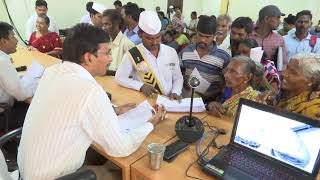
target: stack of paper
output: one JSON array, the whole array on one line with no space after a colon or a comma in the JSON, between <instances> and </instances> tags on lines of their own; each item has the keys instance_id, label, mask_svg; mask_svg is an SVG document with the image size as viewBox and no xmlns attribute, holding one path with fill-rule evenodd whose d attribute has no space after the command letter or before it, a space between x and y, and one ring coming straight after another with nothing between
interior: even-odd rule
<instances>
[{"instance_id":1,"label":"stack of paper","mask_svg":"<svg viewBox=\"0 0 320 180\"><path fill-rule=\"evenodd\" d=\"M121 130L125 132L127 132L140 126L150 120L152 116L152 112L156 112L155 111L151 105L149 104L147 100L145 100L145 101L141 103L135 108L125 113L118 116L118 118Z\"/></svg>"},{"instance_id":2,"label":"stack of paper","mask_svg":"<svg viewBox=\"0 0 320 180\"><path fill-rule=\"evenodd\" d=\"M31 89L31 90L33 93L34 94L38 85L38 81L39 81L44 72L45 68L35 60L33 60L31 66L27 67L27 71L23 76L21 80L26 88Z\"/></svg>"},{"instance_id":3,"label":"stack of paper","mask_svg":"<svg viewBox=\"0 0 320 180\"><path fill-rule=\"evenodd\" d=\"M155 102L159 105L163 105L168 112L189 112L190 110L190 106L191 98L186 98L182 99L180 103L176 100L171 100L166 97L159 95L158 94L157 102ZM193 101L193 112L202 112L206 110L202 98L194 98Z\"/></svg>"}]
</instances>

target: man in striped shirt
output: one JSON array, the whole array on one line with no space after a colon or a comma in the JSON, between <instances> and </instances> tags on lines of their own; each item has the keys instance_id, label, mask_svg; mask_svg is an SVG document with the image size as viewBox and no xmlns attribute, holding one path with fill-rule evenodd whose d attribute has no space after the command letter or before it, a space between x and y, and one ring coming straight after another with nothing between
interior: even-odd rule
<instances>
[{"instance_id":1,"label":"man in striped shirt","mask_svg":"<svg viewBox=\"0 0 320 180\"><path fill-rule=\"evenodd\" d=\"M181 64L183 69L185 69L184 76L185 82L187 82L191 74L195 68L197 69L203 79L204 79L211 84L205 92L199 92L196 88L196 92L202 96L205 101L214 98L221 92L223 85L223 78L222 69L227 66L230 60L230 57L228 53L221 49L218 49L214 41L214 36L216 32L216 24L215 20L210 17L206 16L200 16L199 21L197 27L197 33L196 37L197 41L196 44L192 44L186 47L181 53ZM189 91L188 85L185 83L184 92L184 96L190 96Z\"/></svg>"},{"instance_id":2,"label":"man in striped shirt","mask_svg":"<svg viewBox=\"0 0 320 180\"><path fill-rule=\"evenodd\" d=\"M93 141L101 146L108 155L118 157L122 157L127 156L136 151L142 142L153 129L155 124L159 122L161 118L159 113L163 113L162 107L150 120L127 132L122 130L119 124L118 114L126 112L130 107L126 106L116 110L115 112L109 99L104 90L95 80L93 76L103 76L112 60L110 53L109 36L101 29L88 24L79 24L74 27L69 36L64 40L63 64L57 64L47 68L39 83L38 88L28 110L23 128L22 135L18 152L18 162L20 174L24 180L34 180L53 179L73 172L80 168L84 161L87 150Z\"/></svg>"}]
</instances>

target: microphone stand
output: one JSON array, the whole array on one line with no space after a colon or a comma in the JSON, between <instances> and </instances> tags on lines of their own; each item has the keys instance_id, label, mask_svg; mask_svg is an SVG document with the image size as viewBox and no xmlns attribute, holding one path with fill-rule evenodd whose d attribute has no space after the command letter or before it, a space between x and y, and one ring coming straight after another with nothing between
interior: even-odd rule
<instances>
[{"instance_id":1,"label":"microphone stand","mask_svg":"<svg viewBox=\"0 0 320 180\"><path fill-rule=\"evenodd\" d=\"M200 82L196 77L192 77L189 81L189 85L190 85L192 89L190 106L190 110L189 115L184 116L178 119L175 126L176 135L183 141L188 143L192 143L196 141L201 138L204 132L204 127L202 122L199 118L195 117L192 116L193 106L193 99L195 88L199 86Z\"/></svg>"}]
</instances>

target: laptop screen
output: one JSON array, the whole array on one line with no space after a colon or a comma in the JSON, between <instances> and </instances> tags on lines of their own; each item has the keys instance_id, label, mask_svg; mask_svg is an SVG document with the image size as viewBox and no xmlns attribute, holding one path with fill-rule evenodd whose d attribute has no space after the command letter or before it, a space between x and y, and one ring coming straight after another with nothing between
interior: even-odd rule
<instances>
[{"instance_id":1,"label":"laptop screen","mask_svg":"<svg viewBox=\"0 0 320 180\"><path fill-rule=\"evenodd\" d=\"M238 122L234 135L233 143L241 145L290 165L294 166L308 173L312 174L313 170L315 167L320 147L320 128L313 127L310 125L299 122L293 119L288 118L249 106L245 104L242 104L240 113L239 111Z\"/></svg>"}]
</instances>

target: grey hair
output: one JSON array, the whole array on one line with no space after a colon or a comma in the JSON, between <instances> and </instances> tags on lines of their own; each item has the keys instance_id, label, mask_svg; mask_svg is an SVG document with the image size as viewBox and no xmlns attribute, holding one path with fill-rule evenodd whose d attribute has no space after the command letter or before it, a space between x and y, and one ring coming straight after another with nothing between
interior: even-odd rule
<instances>
[{"instance_id":1,"label":"grey hair","mask_svg":"<svg viewBox=\"0 0 320 180\"><path fill-rule=\"evenodd\" d=\"M297 60L301 69L302 69L303 75L307 78L313 81L313 84L314 88L319 89L320 87L320 54L310 53L299 53L291 58L291 60Z\"/></svg>"},{"instance_id":2,"label":"grey hair","mask_svg":"<svg viewBox=\"0 0 320 180\"><path fill-rule=\"evenodd\" d=\"M239 56L232 57L231 62L234 61L238 61L245 62L246 64L245 68L244 69L244 73L248 74L249 76L251 73L251 77L252 77L250 81L250 85L255 86L254 83L254 79L256 72L255 74L256 70L256 65L254 61L249 57L248 56L238 55Z\"/></svg>"},{"instance_id":3,"label":"grey hair","mask_svg":"<svg viewBox=\"0 0 320 180\"><path fill-rule=\"evenodd\" d=\"M231 26L232 21L231 17L227 14L221 14L223 15L219 15L217 18L217 22L220 21L226 20L229 26Z\"/></svg>"}]
</instances>

